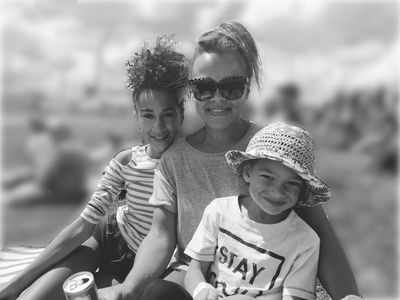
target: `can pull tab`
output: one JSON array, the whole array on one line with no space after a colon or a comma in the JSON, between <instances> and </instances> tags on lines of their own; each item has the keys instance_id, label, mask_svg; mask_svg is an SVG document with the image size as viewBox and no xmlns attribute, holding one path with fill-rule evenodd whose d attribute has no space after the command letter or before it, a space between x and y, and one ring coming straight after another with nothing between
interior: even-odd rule
<instances>
[{"instance_id":1,"label":"can pull tab","mask_svg":"<svg viewBox=\"0 0 400 300\"><path fill-rule=\"evenodd\" d=\"M87 278L85 278L81 280L82 284L84 284L88 282L90 280Z\"/></svg>"},{"instance_id":2,"label":"can pull tab","mask_svg":"<svg viewBox=\"0 0 400 300\"><path fill-rule=\"evenodd\" d=\"M82 278L84 279L74 280L70 283L70 287L71 291L75 290L77 287L88 282L90 280L87 278Z\"/></svg>"}]
</instances>

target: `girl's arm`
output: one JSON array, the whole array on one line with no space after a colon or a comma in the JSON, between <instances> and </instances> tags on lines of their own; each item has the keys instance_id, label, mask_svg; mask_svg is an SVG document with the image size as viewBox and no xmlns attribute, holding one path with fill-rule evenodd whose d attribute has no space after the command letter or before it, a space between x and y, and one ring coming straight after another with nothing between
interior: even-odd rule
<instances>
[{"instance_id":1,"label":"girl's arm","mask_svg":"<svg viewBox=\"0 0 400 300\"><path fill-rule=\"evenodd\" d=\"M6 286L4 286L0 292L0 299L14 299L28 287L32 283L52 266L59 262L77 248L91 236L96 225L89 223L80 217L62 231L43 251L38 257L19 274L12 279Z\"/></svg>"},{"instance_id":2,"label":"girl's arm","mask_svg":"<svg viewBox=\"0 0 400 300\"><path fill-rule=\"evenodd\" d=\"M318 277L324 287L333 300L340 299L348 295L359 295L358 289L351 267L342 247L321 205L318 206L307 208L296 209L296 211L314 230L318 235L320 239L320 253L318 267Z\"/></svg>"},{"instance_id":3,"label":"girl's arm","mask_svg":"<svg viewBox=\"0 0 400 300\"><path fill-rule=\"evenodd\" d=\"M153 214L153 219L150 231L146 237L142 242L137 252L134 265L123 283L107 288L99 290L100 295L109 300L114 299L139 299L144 287L153 280L160 277L167 266L171 258L176 245L176 214L173 213L162 207L156 207Z\"/></svg>"}]
</instances>

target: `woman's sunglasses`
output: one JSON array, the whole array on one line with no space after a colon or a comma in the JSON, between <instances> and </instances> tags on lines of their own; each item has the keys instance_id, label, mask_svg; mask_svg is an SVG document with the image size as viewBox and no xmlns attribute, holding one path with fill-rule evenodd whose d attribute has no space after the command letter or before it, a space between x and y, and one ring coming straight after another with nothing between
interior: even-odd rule
<instances>
[{"instance_id":1,"label":"woman's sunglasses","mask_svg":"<svg viewBox=\"0 0 400 300\"><path fill-rule=\"evenodd\" d=\"M204 101L212 99L215 95L218 88L222 97L228 100L235 100L239 99L243 96L246 86L249 81L248 77L244 76L231 76L222 79L218 82L209 77L203 78L198 78L189 80L189 85L190 89L193 94L194 98L199 101Z\"/></svg>"}]
</instances>

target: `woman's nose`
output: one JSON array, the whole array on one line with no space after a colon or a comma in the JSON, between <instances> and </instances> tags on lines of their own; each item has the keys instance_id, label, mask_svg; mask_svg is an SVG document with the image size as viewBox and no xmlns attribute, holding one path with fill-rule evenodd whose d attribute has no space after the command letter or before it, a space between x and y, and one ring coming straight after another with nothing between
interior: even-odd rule
<instances>
[{"instance_id":1,"label":"woman's nose","mask_svg":"<svg viewBox=\"0 0 400 300\"><path fill-rule=\"evenodd\" d=\"M225 103L226 99L221 95L223 94L221 94L219 89L217 89L214 96L211 100L213 102L220 102L224 101Z\"/></svg>"}]
</instances>

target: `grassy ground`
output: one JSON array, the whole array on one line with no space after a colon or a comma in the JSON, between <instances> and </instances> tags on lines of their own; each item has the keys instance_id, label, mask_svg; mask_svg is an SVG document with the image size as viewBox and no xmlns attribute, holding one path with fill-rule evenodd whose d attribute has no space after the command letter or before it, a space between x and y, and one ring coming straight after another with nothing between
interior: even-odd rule
<instances>
[{"instance_id":1,"label":"grassy ground","mask_svg":"<svg viewBox=\"0 0 400 300\"><path fill-rule=\"evenodd\" d=\"M319 176L329 183L333 192L333 196L326 206L326 210L351 262L361 291L366 297L396 297L398 280L397 273L397 221L398 217L397 198L397 178L374 172L369 166L369 158L355 153L336 152L328 149L319 151L318 160ZM6 243L10 245L22 244L37 245L42 245L46 243L67 224L80 214L81 207L70 205L57 206L53 205L47 205L38 207L6 209L3 213L3 236ZM110 130L121 133L125 137L124 144L129 145L138 137L131 137L133 123L129 113L123 115L110 117L98 116L82 116L72 115L68 117L78 140L91 144L95 144L101 141L106 130ZM23 157L23 143L28 131L23 121L27 118L23 115L5 116L3 136L3 171L8 171L18 165ZM97 173L92 175L97 178Z\"/></svg>"}]
</instances>

